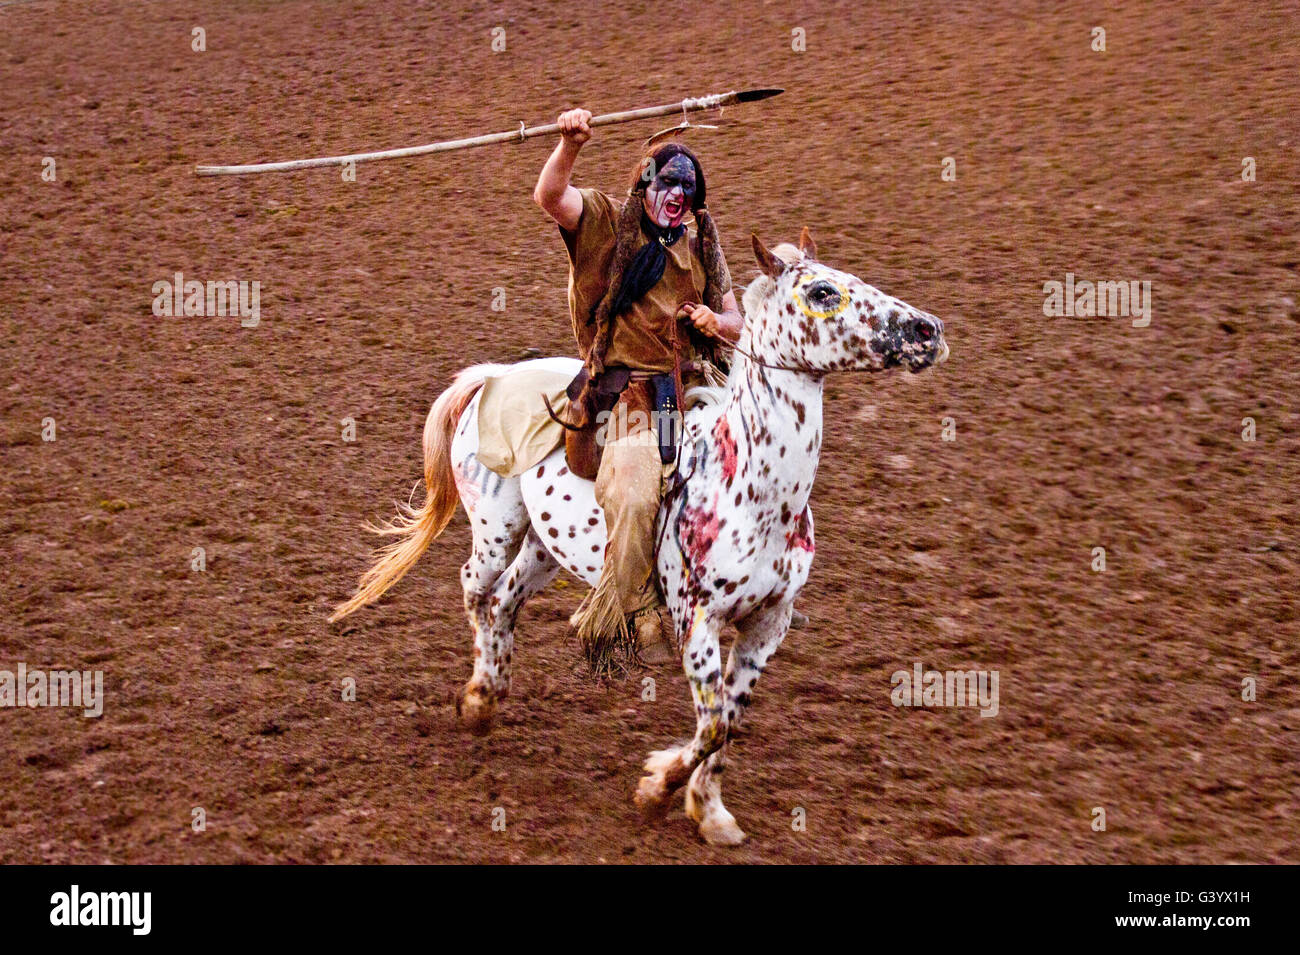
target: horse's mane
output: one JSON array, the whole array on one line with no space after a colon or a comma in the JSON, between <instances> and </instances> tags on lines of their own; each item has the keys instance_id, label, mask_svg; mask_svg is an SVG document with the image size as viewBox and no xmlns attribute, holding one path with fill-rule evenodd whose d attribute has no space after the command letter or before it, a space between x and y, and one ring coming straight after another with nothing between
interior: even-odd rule
<instances>
[{"instance_id":1,"label":"horse's mane","mask_svg":"<svg viewBox=\"0 0 1300 955\"><path fill-rule=\"evenodd\" d=\"M725 399L727 389L725 385L720 386L699 385L686 389L683 404L688 410L698 407L704 407L719 404Z\"/></svg>"},{"instance_id":2,"label":"horse's mane","mask_svg":"<svg viewBox=\"0 0 1300 955\"><path fill-rule=\"evenodd\" d=\"M790 243L780 243L771 250L773 254L787 263L792 264L802 261L806 258L805 253L796 246Z\"/></svg>"}]
</instances>

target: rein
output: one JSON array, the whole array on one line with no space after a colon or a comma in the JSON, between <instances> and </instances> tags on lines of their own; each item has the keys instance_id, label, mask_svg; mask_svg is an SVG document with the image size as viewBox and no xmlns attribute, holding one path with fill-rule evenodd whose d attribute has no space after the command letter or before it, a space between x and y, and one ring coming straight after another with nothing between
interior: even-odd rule
<instances>
[{"instance_id":1,"label":"rein","mask_svg":"<svg viewBox=\"0 0 1300 955\"><path fill-rule=\"evenodd\" d=\"M734 352L738 353L757 365L771 369L820 375L825 373L821 370L804 366L797 366L779 365L764 361L737 345L730 346Z\"/></svg>"}]
</instances>

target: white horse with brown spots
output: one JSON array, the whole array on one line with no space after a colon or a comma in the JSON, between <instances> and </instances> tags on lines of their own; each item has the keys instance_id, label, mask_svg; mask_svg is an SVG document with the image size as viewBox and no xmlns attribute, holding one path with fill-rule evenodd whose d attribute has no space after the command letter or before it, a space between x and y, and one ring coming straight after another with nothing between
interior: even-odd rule
<instances>
[{"instance_id":1,"label":"white horse with brown spots","mask_svg":"<svg viewBox=\"0 0 1300 955\"><path fill-rule=\"evenodd\" d=\"M822 438L823 379L837 370L879 371L900 365L916 372L947 357L941 321L819 262L806 230L798 248L779 245L774 254L753 239L761 274L743 294L746 323L727 384L684 414L679 486L665 497L659 516L658 579L673 621L695 705L696 729L690 742L650 754L635 800L648 813L663 812L676 789L686 785L686 810L710 844L736 844L745 836L722 802L719 779L730 733L748 706L758 677L788 631L794 600L808 578L815 549L809 504ZM376 599L408 570L449 521L459 497L473 530L473 550L461 571L465 608L475 635L475 668L459 700L460 717L473 731L487 732L497 704L509 692L515 621L521 607L564 567L591 586L600 578L606 531L592 483L568 472L562 448L518 478L503 479L477 462L477 394L485 377L505 373L509 366L483 365L465 369L433 405L424 432L426 500L380 531L401 537L363 577L357 594L330 618L337 619ZM529 364L577 374L577 361L550 357ZM738 634L724 663L719 636L725 624L735 624Z\"/></svg>"}]
</instances>

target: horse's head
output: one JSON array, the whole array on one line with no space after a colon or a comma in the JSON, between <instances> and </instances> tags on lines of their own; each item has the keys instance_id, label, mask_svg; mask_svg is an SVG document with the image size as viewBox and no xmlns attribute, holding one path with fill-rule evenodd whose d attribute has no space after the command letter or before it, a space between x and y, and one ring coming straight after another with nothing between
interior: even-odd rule
<instances>
[{"instance_id":1,"label":"horse's head","mask_svg":"<svg viewBox=\"0 0 1300 955\"><path fill-rule=\"evenodd\" d=\"M902 365L915 372L946 359L948 352L940 319L884 294L850 274L838 271L816 261L816 248L805 227L797 247L783 243L770 252L755 235L752 239L754 252L763 275L750 284L744 295L747 335L742 338L741 347L762 364L821 373L838 370L881 370Z\"/></svg>"}]
</instances>

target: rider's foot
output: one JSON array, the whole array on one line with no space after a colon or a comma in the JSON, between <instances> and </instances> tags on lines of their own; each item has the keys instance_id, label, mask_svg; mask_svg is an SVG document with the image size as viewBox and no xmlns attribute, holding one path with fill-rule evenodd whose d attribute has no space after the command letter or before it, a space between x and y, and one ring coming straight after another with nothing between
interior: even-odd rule
<instances>
[{"instance_id":1,"label":"rider's foot","mask_svg":"<svg viewBox=\"0 0 1300 955\"><path fill-rule=\"evenodd\" d=\"M799 630L804 629L808 626L810 621L808 616L795 609L793 610L790 625L790 629L794 629Z\"/></svg>"},{"instance_id":2,"label":"rider's foot","mask_svg":"<svg viewBox=\"0 0 1300 955\"><path fill-rule=\"evenodd\" d=\"M656 608L636 615L629 621L636 639L637 655L642 662L651 666L659 666L680 663L680 657L673 647L671 624L666 621Z\"/></svg>"}]
</instances>

